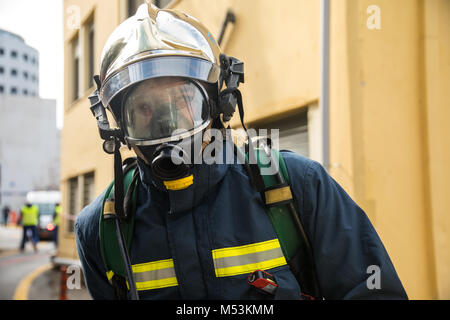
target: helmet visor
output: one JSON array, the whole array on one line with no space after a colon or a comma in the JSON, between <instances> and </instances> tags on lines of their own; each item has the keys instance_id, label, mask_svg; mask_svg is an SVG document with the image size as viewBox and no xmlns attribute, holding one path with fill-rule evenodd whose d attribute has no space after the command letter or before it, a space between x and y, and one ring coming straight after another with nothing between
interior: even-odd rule
<instances>
[{"instance_id":1,"label":"helmet visor","mask_svg":"<svg viewBox=\"0 0 450 320\"><path fill-rule=\"evenodd\" d=\"M144 144L155 144L173 140L174 137L181 132L189 132L194 133L195 129L205 127L209 119L209 109L205 90L202 90L201 86L194 82L186 79L175 77L163 77L146 80L138 84L127 93L124 98L123 105L124 124L126 129L127 137L133 140L148 141Z\"/></svg>"}]
</instances>

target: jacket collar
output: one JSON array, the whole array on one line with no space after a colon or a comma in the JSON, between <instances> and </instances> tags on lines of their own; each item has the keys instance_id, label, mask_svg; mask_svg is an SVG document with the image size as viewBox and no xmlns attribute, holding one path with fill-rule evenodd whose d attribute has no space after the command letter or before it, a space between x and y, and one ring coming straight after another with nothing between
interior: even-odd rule
<instances>
[{"instance_id":1,"label":"jacket collar","mask_svg":"<svg viewBox=\"0 0 450 320\"><path fill-rule=\"evenodd\" d=\"M213 190L215 186L219 184L225 176L231 164L226 164L226 154L233 151L231 142L224 142L223 147L215 150L218 153L215 159L223 159L222 163L215 163L209 164L205 163L199 164L194 164L191 170L193 177L193 184L185 189L179 190L167 190L161 180L153 176L151 168L142 160L138 157L138 165L141 182L148 191L151 189L168 194L170 203L170 213L176 213L190 210L200 204L205 197Z\"/></svg>"}]
</instances>

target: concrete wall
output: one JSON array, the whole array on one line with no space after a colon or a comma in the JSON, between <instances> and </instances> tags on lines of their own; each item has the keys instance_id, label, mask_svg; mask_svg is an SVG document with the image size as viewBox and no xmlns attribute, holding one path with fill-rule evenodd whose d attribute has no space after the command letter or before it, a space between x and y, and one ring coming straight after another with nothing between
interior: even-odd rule
<instances>
[{"instance_id":1,"label":"concrete wall","mask_svg":"<svg viewBox=\"0 0 450 320\"><path fill-rule=\"evenodd\" d=\"M0 95L0 149L1 179L2 205L8 204L17 211L22 206L27 192L33 190L59 190L59 181L60 133L56 126L56 101L27 97L16 97L4 95Z\"/></svg>"}]
</instances>

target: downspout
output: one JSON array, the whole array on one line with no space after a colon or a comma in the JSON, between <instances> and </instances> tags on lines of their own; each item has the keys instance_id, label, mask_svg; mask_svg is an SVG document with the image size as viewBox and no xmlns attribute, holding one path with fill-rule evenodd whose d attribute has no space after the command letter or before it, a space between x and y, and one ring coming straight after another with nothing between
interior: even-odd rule
<instances>
[{"instance_id":1,"label":"downspout","mask_svg":"<svg viewBox=\"0 0 450 320\"><path fill-rule=\"evenodd\" d=\"M328 171L330 167L329 142L329 57L330 9L330 0L321 0L320 17L321 28L320 41L321 45L320 64L320 90L319 105L321 112L322 142L322 166Z\"/></svg>"}]
</instances>

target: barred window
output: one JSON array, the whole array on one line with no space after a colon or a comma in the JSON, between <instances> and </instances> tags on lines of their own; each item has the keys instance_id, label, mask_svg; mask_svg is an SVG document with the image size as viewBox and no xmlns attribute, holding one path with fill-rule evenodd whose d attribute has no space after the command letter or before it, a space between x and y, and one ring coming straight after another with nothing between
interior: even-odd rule
<instances>
[{"instance_id":1,"label":"barred window","mask_svg":"<svg viewBox=\"0 0 450 320\"><path fill-rule=\"evenodd\" d=\"M83 207L87 206L88 205L94 200L95 193L94 186L94 182L95 178L94 171L90 173L84 175L83 194Z\"/></svg>"},{"instance_id":2,"label":"barred window","mask_svg":"<svg viewBox=\"0 0 450 320\"><path fill-rule=\"evenodd\" d=\"M79 199L78 194L79 192L78 177L75 177L68 180L68 212L67 231L69 232L73 232L74 230L74 223L75 217L79 210Z\"/></svg>"}]
</instances>

